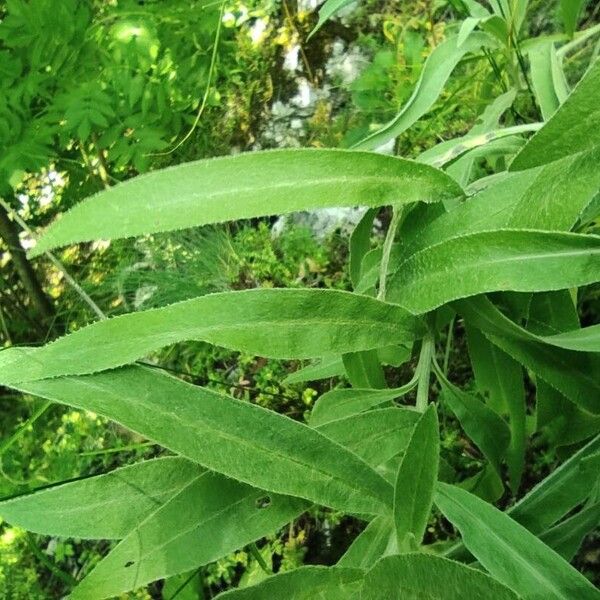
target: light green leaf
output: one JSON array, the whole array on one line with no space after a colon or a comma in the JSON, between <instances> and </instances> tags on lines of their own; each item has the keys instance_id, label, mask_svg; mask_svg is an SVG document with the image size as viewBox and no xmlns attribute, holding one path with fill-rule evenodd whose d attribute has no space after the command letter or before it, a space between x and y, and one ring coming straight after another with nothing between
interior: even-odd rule
<instances>
[{"instance_id":1,"label":"light green leaf","mask_svg":"<svg viewBox=\"0 0 600 600\"><path fill-rule=\"evenodd\" d=\"M521 230L500 230L471 234L446 240L416 253L400 264L388 283L388 299L401 305L416 314L424 313L454 300L486 292L503 290L522 291L542 291L581 286L600 280L600 236Z\"/></svg>"},{"instance_id":2,"label":"light green leaf","mask_svg":"<svg viewBox=\"0 0 600 600\"><path fill-rule=\"evenodd\" d=\"M444 515L460 530L464 544L490 574L516 592L526 600L554 598L567 600L580 599L597 599L600 595L591 583L556 553L521 525L491 505L462 489L439 482L435 502Z\"/></svg>"},{"instance_id":3,"label":"light green leaf","mask_svg":"<svg viewBox=\"0 0 600 600\"><path fill-rule=\"evenodd\" d=\"M355 290L360 281L360 274L362 262L364 257L370 249L370 243L373 227L373 223L377 213L377 209L369 209L363 216L352 232L350 239L349 246L350 253L349 260L349 267L350 279Z\"/></svg>"},{"instance_id":4,"label":"light green leaf","mask_svg":"<svg viewBox=\"0 0 600 600\"><path fill-rule=\"evenodd\" d=\"M405 552L418 548L423 540L433 501L433 495L438 476L439 462L439 425L435 405L430 404L415 426L397 473L394 494L394 523L400 551Z\"/></svg>"},{"instance_id":5,"label":"light green leaf","mask_svg":"<svg viewBox=\"0 0 600 600\"><path fill-rule=\"evenodd\" d=\"M385 375L379 360L377 350L370 350L368 351L347 353L342 356L342 358L346 374L352 386L360 388L371 388L380 389L386 387Z\"/></svg>"},{"instance_id":6,"label":"light green leaf","mask_svg":"<svg viewBox=\"0 0 600 600\"><path fill-rule=\"evenodd\" d=\"M295 570L273 576L268 578L256 586L225 592L217 596L217 600L265 600L269 599L312 600L319 598L330 600L347 600L360 590L364 574L363 570L350 568L315 566L305 566Z\"/></svg>"},{"instance_id":7,"label":"light green leaf","mask_svg":"<svg viewBox=\"0 0 600 600\"><path fill-rule=\"evenodd\" d=\"M351 512L373 514L392 504L393 490L385 480L355 455L308 426L263 408L183 382L167 375L144 367L127 367L121 369L89 376L66 377L21 384L17 388L28 393L101 414L206 467L267 491L292 495Z\"/></svg>"},{"instance_id":8,"label":"light green leaf","mask_svg":"<svg viewBox=\"0 0 600 600\"><path fill-rule=\"evenodd\" d=\"M188 163L142 175L103 191L81 202L51 225L39 239L30 255L37 256L50 249L68 244L104 238L114 239L228 221L327 207L366 205L375 206L423 201L430 202L463 195L459 186L445 174L430 167L407 160L376 154L343 150L296 149L249 153Z\"/></svg>"},{"instance_id":9,"label":"light green leaf","mask_svg":"<svg viewBox=\"0 0 600 600\"><path fill-rule=\"evenodd\" d=\"M425 63L421 76L412 95L394 119L355 145L355 148L372 150L399 136L431 109L443 90L446 83L452 72L467 53L475 52L483 48L495 47L497 43L493 37L481 32L471 32L467 38L458 46L458 36L450 37L435 48Z\"/></svg>"},{"instance_id":10,"label":"light green leaf","mask_svg":"<svg viewBox=\"0 0 600 600\"><path fill-rule=\"evenodd\" d=\"M587 0L560 0L559 12L564 28L567 34L572 37L576 28L578 19L582 11L583 7L587 4Z\"/></svg>"},{"instance_id":11,"label":"light green leaf","mask_svg":"<svg viewBox=\"0 0 600 600\"><path fill-rule=\"evenodd\" d=\"M373 566L377 560L384 556L387 552L397 548L397 543L395 537L394 525L391 518L387 516L377 516L367 526L354 540L348 549L336 564L341 567L367 569Z\"/></svg>"},{"instance_id":12,"label":"light green leaf","mask_svg":"<svg viewBox=\"0 0 600 600\"><path fill-rule=\"evenodd\" d=\"M459 600L472 599L517 600L517 596L512 591L482 572L453 561L432 555L411 553L397 556L389 556L378 561L365 577L360 600Z\"/></svg>"},{"instance_id":13,"label":"light green leaf","mask_svg":"<svg viewBox=\"0 0 600 600\"><path fill-rule=\"evenodd\" d=\"M325 393L316 402L310 416L310 426L317 426L332 421L354 415L373 408L402 396L415 388L414 382L400 388L386 389L359 389L355 388L335 389ZM415 413L415 420L419 414Z\"/></svg>"},{"instance_id":14,"label":"light green leaf","mask_svg":"<svg viewBox=\"0 0 600 600\"><path fill-rule=\"evenodd\" d=\"M118 539L124 537L159 506L168 501L204 471L196 464L180 457L168 457L146 461L114 470L108 473L48 487L0 502L0 516L12 525L45 535L91 539Z\"/></svg>"},{"instance_id":15,"label":"light green leaf","mask_svg":"<svg viewBox=\"0 0 600 600\"><path fill-rule=\"evenodd\" d=\"M75 589L70 598L77 599L99 599L112 597L137 588L153 581L188 571L215 560L277 530L306 510L309 505L298 499L266 493L214 473L207 472L195 478L178 494L163 505L159 506L110 552Z\"/></svg>"},{"instance_id":16,"label":"light green leaf","mask_svg":"<svg viewBox=\"0 0 600 600\"><path fill-rule=\"evenodd\" d=\"M600 89L600 60L597 59L561 107L552 117L542 129L535 134L517 156L510 166L510 171L515 171L533 168L594 147L600 145L600 102L598 102L598 89Z\"/></svg>"},{"instance_id":17,"label":"light green leaf","mask_svg":"<svg viewBox=\"0 0 600 600\"><path fill-rule=\"evenodd\" d=\"M558 109L560 105L555 89L552 71L552 55L556 52L555 47L553 42L549 41L533 48L529 53L529 57L531 69L531 78L533 89L537 103L540 108L544 120L548 120Z\"/></svg>"},{"instance_id":18,"label":"light green leaf","mask_svg":"<svg viewBox=\"0 0 600 600\"><path fill-rule=\"evenodd\" d=\"M321 356L327 353L340 353L371 349L414 337L420 329L416 319L401 308L375 299L333 290L286 289L257 289L211 294L156 309L131 313L92 324L42 347L33 349L13 348L0 353L0 383L7 384L64 375L84 374L116 367L132 362L162 347L176 342L197 339L248 353L281 358L308 358Z\"/></svg>"},{"instance_id":19,"label":"light green leaf","mask_svg":"<svg viewBox=\"0 0 600 600\"><path fill-rule=\"evenodd\" d=\"M319 9L319 17L317 23L307 38L307 41L333 16L342 9L356 1L357 0L326 0Z\"/></svg>"},{"instance_id":20,"label":"light green leaf","mask_svg":"<svg viewBox=\"0 0 600 600\"><path fill-rule=\"evenodd\" d=\"M321 380L343 375L345 372L341 356L334 355L321 358L316 361L289 374L283 379L283 383L290 384Z\"/></svg>"}]
</instances>

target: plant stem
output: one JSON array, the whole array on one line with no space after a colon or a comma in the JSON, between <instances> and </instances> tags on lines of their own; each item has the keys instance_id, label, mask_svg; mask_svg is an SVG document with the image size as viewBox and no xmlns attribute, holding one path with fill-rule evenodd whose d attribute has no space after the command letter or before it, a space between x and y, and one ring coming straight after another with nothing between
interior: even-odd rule
<instances>
[{"instance_id":1,"label":"plant stem","mask_svg":"<svg viewBox=\"0 0 600 600\"><path fill-rule=\"evenodd\" d=\"M434 352L434 339L432 334L428 332L423 339L417 369L418 377L418 381L416 403L416 409L420 412L424 412L427 408L429 393L429 387L432 363Z\"/></svg>"},{"instance_id":2,"label":"plant stem","mask_svg":"<svg viewBox=\"0 0 600 600\"><path fill-rule=\"evenodd\" d=\"M444 374L448 373L449 360L451 348L452 348L453 336L455 320L456 317L453 317L449 325L444 357L443 370Z\"/></svg>"},{"instance_id":3,"label":"plant stem","mask_svg":"<svg viewBox=\"0 0 600 600\"><path fill-rule=\"evenodd\" d=\"M252 543L247 547L252 555L257 561L262 570L268 575L272 575L272 569L270 569L264 559L256 545L256 543Z\"/></svg>"},{"instance_id":4,"label":"plant stem","mask_svg":"<svg viewBox=\"0 0 600 600\"><path fill-rule=\"evenodd\" d=\"M378 299L385 300L386 292L386 282L389 263L393 242L398 228L402 220L403 208L399 207L392 207L393 213L384 243L380 271Z\"/></svg>"},{"instance_id":5,"label":"plant stem","mask_svg":"<svg viewBox=\"0 0 600 600\"><path fill-rule=\"evenodd\" d=\"M52 401L48 401L43 404L23 423L17 429L11 436L0 444L0 457L21 437L28 427L37 421L52 404Z\"/></svg>"}]
</instances>

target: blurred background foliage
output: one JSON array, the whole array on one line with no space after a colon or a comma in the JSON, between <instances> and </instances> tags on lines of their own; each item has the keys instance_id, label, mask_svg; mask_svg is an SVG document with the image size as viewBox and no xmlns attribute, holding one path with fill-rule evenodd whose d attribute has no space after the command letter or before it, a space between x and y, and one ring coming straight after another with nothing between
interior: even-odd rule
<instances>
[{"instance_id":1,"label":"blurred background foliage","mask_svg":"<svg viewBox=\"0 0 600 600\"><path fill-rule=\"evenodd\" d=\"M76 329L96 316L57 266L44 257L31 265L24 256L32 241L31 233L87 195L146 171L196 159L256 149L295 146L348 146L393 117L412 93L428 54L450 34L457 31L465 8L461 0L368 0L345 10L307 42L307 36L317 20L315 0L0 0L0 198L0 342L3 346L40 343ZM101 242L64 249L57 258L104 313L111 315L159 306L214 291L258 287L307 286L349 289L347 235L359 215L346 213L253 221L114 242ZM97 415L49 405L37 399L21 401L7 389L0 394L0 497L6 497L45 485L94 474L156 455L161 449ZM209 598L231 584L251 584L266 576L264 565L288 570L304 562L332 564L360 529L357 521L343 515L316 509L258 547L252 546L194 572L128 595L132 598ZM319 393L346 382L339 375L309 382L285 380L299 365L241 355L199 343L187 343L168 348L151 357L152 362L187 379L304 421ZM59 598L106 553L111 543L68 540L33 535L0 522L0 600ZM502 94L505 84L484 55L463 61L432 110L388 149L412 158L436 143L467 133L492 99ZM458 428L447 427L443 444L447 466L467 476L483 463ZM522 37L557 31L556 2L533 0ZM529 458L529 485L548 473L557 460L556 450L541 442ZM537 109L525 90L517 99L507 124L538 120ZM575 80L598 47L589 42L567 57L567 71ZM448 358L466 386L472 378L459 335ZM583 549L579 563L584 572L598 567L600 555L592 540ZM600 4L588 3L581 27L597 22ZM428 530L433 540L450 536L439 519Z\"/></svg>"}]
</instances>

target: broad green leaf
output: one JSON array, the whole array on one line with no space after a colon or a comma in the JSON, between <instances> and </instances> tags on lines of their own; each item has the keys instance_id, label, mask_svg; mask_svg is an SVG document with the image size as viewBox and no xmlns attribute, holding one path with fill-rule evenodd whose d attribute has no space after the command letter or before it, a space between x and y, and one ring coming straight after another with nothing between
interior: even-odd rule
<instances>
[{"instance_id":1,"label":"broad green leaf","mask_svg":"<svg viewBox=\"0 0 600 600\"><path fill-rule=\"evenodd\" d=\"M298 499L269 494L215 473L206 472L195 478L178 494L148 516L104 558L76 588L71 595L72 599L109 598L137 588L155 580L191 570L215 560L277 530L306 510L308 504Z\"/></svg>"},{"instance_id":2,"label":"broad green leaf","mask_svg":"<svg viewBox=\"0 0 600 600\"><path fill-rule=\"evenodd\" d=\"M257 289L207 295L156 309L131 313L111 319L97 322L42 347L33 349L13 348L0 353L0 383L7 384L63 375L85 374L116 367L132 362L168 344L195 339L258 355L283 358L308 358L321 356L327 353L340 353L366 350L413 338L419 330L418 321L401 308L371 298L334 290L284 289Z\"/></svg>"},{"instance_id":3,"label":"broad green leaf","mask_svg":"<svg viewBox=\"0 0 600 600\"><path fill-rule=\"evenodd\" d=\"M188 163L142 175L103 191L81 202L51 225L39 239L31 254L37 256L55 247L102 238L120 238L222 222L327 207L366 205L375 206L423 201L430 202L462 195L462 191L454 181L442 172L411 161L378 154L343 150L295 149L249 153Z\"/></svg>"},{"instance_id":4,"label":"broad green leaf","mask_svg":"<svg viewBox=\"0 0 600 600\"><path fill-rule=\"evenodd\" d=\"M377 350L368 350L368 351L345 353L342 358L347 377L352 386L362 388L371 388L380 389L386 387L385 375L379 360Z\"/></svg>"},{"instance_id":5,"label":"broad green leaf","mask_svg":"<svg viewBox=\"0 0 600 600\"><path fill-rule=\"evenodd\" d=\"M317 566L304 566L295 570L273 576L268 578L256 586L228 591L217 596L217 600L265 600L269 599L312 600L319 598L330 600L347 600L360 590L365 573L360 569Z\"/></svg>"},{"instance_id":6,"label":"broad green leaf","mask_svg":"<svg viewBox=\"0 0 600 600\"><path fill-rule=\"evenodd\" d=\"M598 90L600 86L600 60L597 59L564 103L541 130L536 133L516 157L510 166L511 171L530 169L594 147L600 145L600 104L598 100Z\"/></svg>"},{"instance_id":7,"label":"broad green leaf","mask_svg":"<svg viewBox=\"0 0 600 600\"><path fill-rule=\"evenodd\" d=\"M587 0L560 0L559 12L564 28L567 34L572 37L576 28L578 19L582 11L583 7L587 4Z\"/></svg>"},{"instance_id":8,"label":"broad green leaf","mask_svg":"<svg viewBox=\"0 0 600 600\"><path fill-rule=\"evenodd\" d=\"M511 486L514 493L518 490L525 463L526 419L526 402L522 368L516 361L489 342L481 332L474 328L467 327L467 339L470 357L478 388L485 394L487 404L496 412L509 417L510 435L510 442L506 451L506 456Z\"/></svg>"},{"instance_id":9,"label":"broad green leaf","mask_svg":"<svg viewBox=\"0 0 600 600\"><path fill-rule=\"evenodd\" d=\"M534 48L529 52L529 56L531 68L531 80L536 100L543 116L544 120L548 120L558 109L560 105L554 84L552 70L552 56L555 52L555 48L554 43L549 41Z\"/></svg>"},{"instance_id":10,"label":"broad green leaf","mask_svg":"<svg viewBox=\"0 0 600 600\"><path fill-rule=\"evenodd\" d=\"M101 414L206 467L267 491L292 495L351 512L373 514L392 504L393 490L385 480L355 455L313 429L269 410L199 387L191 385L154 370L142 367L127 367L90 376L66 377L20 384L17 389L45 398Z\"/></svg>"},{"instance_id":11,"label":"broad green leaf","mask_svg":"<svg viewBox=\"0 0 600 600\"><path fill-rule=\"evenodd\" d=\"M388 299L401 305L416 314L427 312L453 300L487 292L503 290L522 291L541 291L581 286L600 280L600 236L525 230L500 230L471 234L447 240L418 252L400 264L388 283Z\"/></svg>"},{"instance_id":12,"label":"broad green leaf","mask_svg":"<svg viewBox=\"0 0 600 600\"><path fill-rule=\"evenodd\" d=\"M591 326L549 336L544 338L545 343L572 350L590 352L600 352L600 324Z\"/></svg>"},{"instance_id":13,"label":"broad green leaf","mask_svg":"<svg viewBox=\"0 0 600 600\"><path fill-rule=\"evenodd\" d=\"M439 377L442 388L442 397L456 416L465 432L481 451L494 467L497 473L501 473L501 463L510 442L510 431L505 421L494 411L479 399L455 386L444 378Z\"/></svg>"},{"instance_id":14,"label":"broad green leaf","mask_svg":"<svg viewBox=\"0 0 600 600\"><path fill-rule=\"evenodd\" d=\"M354 540L348 549L340 559L337 564L339 567L368 569L374 565L380 558L393 549L396 549L397 545L395 537L394 526L391 518L387 516L377 516L367 526Z\"/></svg>"},{"instance_id":15,"label":"broad green leaf","mask_svg":"<svg viewBox=\"0 0 600 600\"><path fill-rule=\"evenodd\" d=\"M420 553L411 553L383 558L366 574L360 600L459 600L472 599L517 600L517 595L500 583L481 571L441 557Z\"/></svg>"},{"instance_id":16,"label":"broad green leaf","mask_svg":"<svg viewBox=\"0 0 600 600\"><path fill-rule=\"evenodd\" d=\"M349 260L349 265L350 279L355 290L360 281L360 274L362 262L364 257L370 249L370 243L373 227L373 223L377 213L377 209L369 209L363 216L352 232L349 244L350 253Z\"/></svg>"},{"instance_id":17,"label":"broad green leaf","mask_svg":"<svg viewBox=\"0 0 600 600\"><path fill-rule=\"evenodd\" d=\"M518 593L524 600L535 599L560 598L565 600L582 599L598 599L598 592L590 582L556 553L521 525L491 505L462 489L439 482L435 502L440 510L460 531L465 545L487 571L495 578Z\"/></svg>"},{"instance_id":18,"label":"broad green leaf","mask_svg":"<svg viewBox=\"0 0 600 600\"><path fill-rule=\"evenodd\" d=\"M585 508L561 523L546 531L539 536L542 541L552 548L566 560L570 562L574 557L578 551L586 535L597 529L600 519L600 501Z\"/></svg>"},{"instance_id":19,"label":"broad green leaf","mask_svg":"<svg viewBox=\"0 0 600 600\"><path fill-rule=\"evenodd\" d=\"M497 43L493 37L481 32L471 32L467 38L459 45L457 36L450 37L435 48L425 63L422 73L413 93L396 117L380 129L369 135L354 147L371 150L380 146L401 134L428 112L441 94L448 79L456 67L466 54L478 51L482 48L494 48Z\"/></svg>"},{"instance_id":20,"label":"broad green leaf","mask_svg":"<svg viewBox=\"0 0 600 600\"><path fill-rule=\"evenodd\" d=\"M588 497L594 485L594 474L597 478L600 467L600 437L599 435L556 469L510 509L510 516L533 533L539 534L553 525Z\"/></svg>"},{"instance_id":21,"label":"broad green leaf","mask_svg":"<svg viewBox=\"0 0 600 600\"><path fill-rule=\"evenodd\" d=\"M321 358L314 362L291 373L284 378L283 383L290 384L321 380L343 375L345 372L341 356L334 355Z\"/></svg>"},{"instance_id":22,"label":"broad green leaf","mask_svg":"<svg viewBox=\"0 0 600 600\"><path fill-rule=\"evenodd\" d=\"M373 410L323 424L316 428L320 433L353 452L374 468L383 465L405 450L419 415L415 410L396 408L385 408Z\"/></svg>"},{"instance_id":23,"label":"broad green leaf","mask_svg":"<svg viewBox=\"0 0 600 600\"><path fill-rule=\"evenodd\" d=\"M400 551L405 552L418 548L423 540L433 501L433 495L438 476L439 462L439 425L435 405L430 404L415 426L397 473L394 494L394 523Z\"/></svg>"},{"instance_id":24,"label":"broad green leaf","mask_svg":"<svg viewBox=\"0 0 600 600\"><path fill-rule=\"evenodd\" d=\"M355 388L335 389L325 393L316 402L310 416L310 426L316 426L339 419L348 417L376 407L402 396L414 388L414 384L410 383L400 388L384 389L359 389Z\"/></svg>"},{"instance_id":25,"label":"broad green leaf","mask_svg":"<svg viewBox=\"0 0 600 600\"><path fill-rule=\"evenodd\" d=\"M160 505L164 504L204 471L198 465L185 459L176 457L167 457L146 461L114 470L108 473L48 487L0 502L0 516L12 525L45 535L91 539L118 539L124 537Z\"/></svg>"}]
</instances>

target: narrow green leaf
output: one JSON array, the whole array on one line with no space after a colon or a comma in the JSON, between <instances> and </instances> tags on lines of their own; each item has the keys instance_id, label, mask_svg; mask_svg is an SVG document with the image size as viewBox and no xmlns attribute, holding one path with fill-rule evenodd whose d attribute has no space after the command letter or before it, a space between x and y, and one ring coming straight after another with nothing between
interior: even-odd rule
<instances>
[{"instance_id":1,"label":"narrow green leaf","mask_svg":"<svg viewBox=\"0 0 600 600\"><path fill-rule=\"evenodd\" d=\"M369 350L367 351L347 353L342 356L342 358L346 374L352 386L360 388L371 388L380 389L386 387L385 375L379 360L377 350Z\"/></svg>"},{"instance_id":2,"label":"narrow green leaf","mask_svg":"<svg viewBox=\"0 0 600 600\"><path fill-rule=\"evenodd\" d=\"M388 299L401 305L416 314L424 313L453 300L487 292L503 290L522 291L541 291L581 286L600 280L600 236L525 230L500 230L471 234L447 240L418 252L400 264L388 283Z\"/></svg>"},{"instance_id":3,"label":"narrow green leaf","mask_svg":"<svg viewBox=\"0 0 600 600\"><path fill-rule=\"evenodd\" d=\"M321 380L343 375L345 372L341 356L335 355L331 355L320 359L291 373L284 378L283 383L290 384Z\"/></svg>"},{"instance_id":4,"label":"narrow green leaf","mask_svg":"<svg viewBox=\"0 0 600 600\"><path fill-rule=\"evenodd\" d=\"M35 257L55 247L102 238L120 238L222 222L326 207L349 206L378 206L419 201L431 202L463 195L460 187L449 177L436 169L407 160L371 153L324 149L295 149L249 153L188 163L142 175L103 191L85 200L63 215L46 230L30 254Z\"/></svg>"},{"instance_id":5,"label":"narrow green leaf","mask_svg":"<svg viewBox=\"0 0 600 600\"><path fill-rule=\"evenodd\" d=\"M384 389L359 389L355 388L335 389L325 393L316 402L310 416L310 426L317 426L332 421L348 417L373 408L402 396L416 387L412 382L400 388Z\"/></svg>"},{"instance_id":6,"label":"narrow green leaf","mask_svg":"<svg viewBox=\"0 0 600 600\"><path fill-rule=\"evenodd\" d=\"M318 22L310 33L307 39L308 40L329 20L338 12L357 0L326 0L319 9L319 15Z\"/></svg>"},{"instance_id":7,"label":"narrow green leaf","mask_svg":"<svg viewBox=\"0 0 600 600\"><path fill-rule=\"evenodd\" d=\"M360 600L459 600L472 599L517 600L517 595L500 583L482 572L453 561L432 555L411 553L397 556L389 556L378 561L365 577Z\"/></svg>"},{"instance_id":8,"label":"narrow green leaf","mask_svg":"<svg viewBox=\"0 0 600 600\"><path fill-rule=\"evenodd\" d=\"M389 551L396 549L397 545L393 523L391 518L387 516L377 516L367 526L354 540L348 549L336 564L341 567L352 568L369 569L383 556Z\"/></svg>"},{"instance_id":9,"label":"narrow green leaf","mask_svg":"<svg viewBox=\"0 0 600 600\"><path fill-rule=\"evenodd\" d=\"M600 595L591 583L556 553L521 525L491 505L462 489L439 482L435 502L444 515L460 530L464 544L490 574L525 599L560 598L565 600L582 599L597 599Z\"/></svg>"},{"instance_id":10,"label":"narrow green leaf","mask_svg":"<svg viewBox=\"0 0 600 600\"><path fill-rule=\"evenodd\" d=\"M256 586L228 591L217 596L217 600L265 600L269 599L312 600L319 598L330 600L347 600L360 590L364 574L362 570L349 568L314 566L304 566L295 570L269 577Z\"/></svg>"},{"instance_id":11,"label":"narrow green leaf","mask_svg":"<svg viewBox=\"0 0 600 600\"><path fill-rule=\"evenodd\" d=\"M548 120L558 109L560 105L555 89L552 72L552 54L555 53L555 47L553 42L549 41L532 48L529 54L532 84L537 103L540 108L544 120Z\"/></svg>"},{"instance_id":12,"label":"narrow green leaf","mask_svg":"<svg viewBox=\"0 0 600 600\"><path fill-rule=\"evenodd\" d=\"M99 599L112 597L137 588L153 581L188 571L218 559L261 537L272 533L296 517L308 507L307 503L297 499L263 492L214 473L207 472L195 478L178 494L163 505L158 507L110 552L76 588L70 597L74 599Z\"/></svg>"},{"instance_id":13,"label":"narrow green leaf","mask_svg":"<svg viewBox=\"0 0 600 600\"><path fill-rule=\"evenodd\" d=\"M477 51L483 48L494 48L497 44L494 38L485 33L479 32L471 32L467 38L459 45L457 36L450 37L436 47L426 61L419 80L412 95L395 118L378 130L368 136L356 145L355 148L371 150L380 146L401 134L428 112L441 94L448 79L456 67L466 54Z\"/></svg>"},{"instance_id":14,"label":"narrow green leaf","mask_svg":"<svg viewBox=\"0 0 600 600\"><path fill-rule=\"evenodd\" d=\"M543 128L534 135L516 157L510 166L510 171L515 171L533 168L594 147L600 145L600 102L598 102L598 89L600 89L600 60L597 59L561 107L551 118Z\"/></svg>"},{"instance_id":15,"label":"narrow green leaf","mask_svg":"<svg viewBox=\"0 0 600 600\"><path fill-rule=\"evenodd\" d=\"M360 281L360 274L362 262L364 257L370 249L370 243L373 227L373 223L377 213L377 209L369 209L363 216L352 232L349 244L350 251L349 262L349 273L352 284L355 290Z\"/></svg>"},{"instance_id":16,"label":"narrow green leaf","mask_svg":"<svg viewBox=\"0 0 600 600\"><path fill-rule=\"evenodd\" d=\"M394 520L399 550L403 552L418 548L423 540L433 501L433 495L438 476L439 462L439 426L435 404L430 404L417 423L400 464L396 479L394 494Z\"/></svg>"},{"instance_id":17,"label":"narrow green leaf","mask_svg":"<svg viewBox=\"0 0 600 600\"><path fill-rule=\"evenodd\" d=\"M86 374L130 363L168 344L195 339L258 355L283 358L308 358L321 356L327 353L340 353L366 350L395 343L403 339L414 339L420 327L416 319L401 308L371 298L334 290L284 289L257 289L211 294L156 309L131 313L92 324L42 347L33 349L12 348L0 353L0 383L7 384L64 375Z\"/></svg>"},{"instance_id":18,"label":"narrow green leaf","mask_svg":"<svg viewBox=\"0 0 600 600\"><path fill-rule=\"evenodd\" d=\"M18 385L22 391L101 414L206 467L267 491L292 495L351 512L374 514L392 504L393 490L385 480L355 455L308 426L258 406L191 385L159 372L144 367L128 367L88 376L58 378Z\"/></svg>"},{"instance_id":19,"label":"narrow green leaf","mask_svg":"<svg viewBox=\"0 0 600 600\"><path fill-rule=\"evenodd\" d=\"M119 539L124 537L160 505L164 504L204 471L196 464L180 457L168 457L146 461L114 470L108 473L45 488L0 502L0 516L12 525L45 535L91 539Z\"/></svg>"},{"instance_id":20,"label":"narrow green leaf","mask_svg":"<svg viewBox=\"0 0 600 600\"><path fill-rule=\"evenodd\" d=\"M564 28L567 34L572 37L576 28L578 19L582 11L583 7L587 4L587 0L560 0L559 12Z\"/></svg>"}]
</instances>

